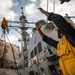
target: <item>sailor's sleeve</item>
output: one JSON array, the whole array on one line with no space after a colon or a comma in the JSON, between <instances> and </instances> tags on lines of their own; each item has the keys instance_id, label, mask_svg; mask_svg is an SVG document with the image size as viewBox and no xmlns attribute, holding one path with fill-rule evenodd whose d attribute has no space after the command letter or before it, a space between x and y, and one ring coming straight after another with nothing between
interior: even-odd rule
<instances>
[{"instance_id":1,"label":"sailor's sleeve","mask_svg":"<svg viewBox=\"0 0 75 75\"><path fill-rule=\"evenodd\" d=\"M58 41L54 40L51 38L45 35L44 36L42 39L43 41L52 46L56 48L57 48Z\"/></svg>"},{"instance_id":2,"label":"sailor's sleeve","mask_svg":"<svg viewBox=\"0 0 75 75\"><path fill-rule=\"evenodd\" d=\"M75 41L74 43L75 37L75 33L74 35L75 30L65 19L64 17L58 14L50 13L49 17L48 15L48 20L51 21L53 21L55 25L56 25L59 30L60 31L64 34L69 42L75 47Z\"/></svg>"}]
</instances>

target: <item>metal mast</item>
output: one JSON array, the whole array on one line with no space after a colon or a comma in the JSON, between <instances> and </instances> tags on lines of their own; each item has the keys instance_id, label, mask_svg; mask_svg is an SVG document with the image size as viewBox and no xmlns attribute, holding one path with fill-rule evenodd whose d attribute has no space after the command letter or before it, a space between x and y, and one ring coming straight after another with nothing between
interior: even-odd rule
<instances>
[{"instance_id":1,"label":"metal mast","mask_svg":"<svg viewBox=\"0 0 75 75\"><path fill-rule=\"evenodd\" d=\"M27 35L26 29L27 30L26 26L27 20L26 21L26 16L24 16L23 7L21 7L22 11L22 14L19 19L20 19L21 23L21 28L22 34L21 32L22 37L21 42L21 52L23 53L21 53L23 57L23 67L27 67L28 65L28 56L27 43L26 39Z\"/></svg>"}]
</instances>

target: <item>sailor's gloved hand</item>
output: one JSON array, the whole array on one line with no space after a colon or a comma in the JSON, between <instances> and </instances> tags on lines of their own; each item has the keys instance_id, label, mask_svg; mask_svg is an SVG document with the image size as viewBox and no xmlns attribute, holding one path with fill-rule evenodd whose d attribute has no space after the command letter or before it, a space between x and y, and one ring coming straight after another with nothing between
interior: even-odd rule
<instances>
[{"instance_id":1,"label":"sailor's gloved hand","mask_svg":"<svg viewBox=\"0 0 75 75\"><path fill-rule=\"evenodd\" d=\"M41 7L39 8L38 9L42 12L40 13L44 13L44 11Z\"/></svg>"}]
</instances>

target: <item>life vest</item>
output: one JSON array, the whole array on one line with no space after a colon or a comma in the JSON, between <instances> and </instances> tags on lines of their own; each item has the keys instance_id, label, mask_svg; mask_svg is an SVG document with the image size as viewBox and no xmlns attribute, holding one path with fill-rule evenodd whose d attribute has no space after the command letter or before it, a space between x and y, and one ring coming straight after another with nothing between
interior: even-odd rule
<instances>
[{"instance_id":1,"label":"life vest","mask_svg":"<svg viewBox=\"0 0 75 75\"><path fill-rule=\"evenodd\" d=\"M1 24L2 28L3 29L7 29L8 27L8 21L6 20L2 20L2 26Z\"/></svg>"},{"instance_id":2,"label":"life vest","mask_svg":"<svg viewBox=\"0 0 75 75\"><path fill-rule=\"evenodd\" d=\"M60 40L57 46L57 50L58 48L57 53L60 58L59 57L59 61L60 67L63 73L63 75L75 75L75 47L72 46L68 41L65 36L64 34L63 36Z\"/></svg>"}]
</instances>

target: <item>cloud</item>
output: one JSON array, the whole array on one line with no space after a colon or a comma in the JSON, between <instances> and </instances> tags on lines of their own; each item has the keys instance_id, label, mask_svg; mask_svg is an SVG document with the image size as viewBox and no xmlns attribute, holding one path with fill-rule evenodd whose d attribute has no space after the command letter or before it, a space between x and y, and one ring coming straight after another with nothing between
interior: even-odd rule
<instances>
[{"instance_id":1,"label":"cloud","mask_svg":"<svg viewBox=\"0 0 75 75\"><path fill-rule=\"evenodd\" d=\"M29 0L32 2L37 2L37 0Z\"/></svg>"},{"instance_id":2,"label":"cloud","mask_svg":"<svg viewBox=\"0 0 75 75\"><path fill-rule=\"evenodd\" d=\"M73 0L71 0L71 1L67 3L66 2L63 4L59 4L59 6L57 2L56 5L56 12L61 14L64 15L67 13L67 14L71 15L75 15L74 10L75 12L74 6L75 8L74 2L75 4L75 1Z\"/></svg>"},{"instance_id":3,"label":"cloud","mask_svg":"<svg viewBox=\"0 0 75 75\"><path fill-rule=\"evenodd\" d=\"M53 0L47 0L49 1L45 0L41 0L39 8L40 7L41 7L45 10L47 10L47 9L51 11L53 11Z\"/></svg>"},{"instance_id":4,"label":"cloud","mask_svg":"<svg viewBox=\"0 0 75 75\"><path fill-rule=\"evenodd\" d=\"M37 20L43 18L44 19L47 17L43 17L45 16L41 14L39 10L36 9L39 7L41 7L45 10L47 10L47 3L48 5L48 10L49 12L53 12L54 10L54 0L43 0L39 0L40 1L36 3L38 4L34 3L32 3L25 6L25 10L24 11L26 15L27 13L27 19L29 16L30 19L28 20L32 19L30 20L35 20L36 19ZM55 0L55 9L55 13L57 13L61 15L65 16L66 13L70 15L75 15L75 3L74 5L75 1L73 0L72 0L69 2L67 3L66 1L64 4L60 4L60 0L56 0L58 1ZM37 1L37 0L30 0L33 2ZM48 3L46 2L48 1Z\"/></svg>"},{"instance_id":5,"label":"cloud","mask_svg":"<svg viewBox=\"0 0 75 75\"><path fill-rule=\"evenodd\" d=\"M13 6L16 6L14 7L18 6L18 4L17 0L13 0Z\"/></svg>"},{"instance_id":6,"label":"cloud","mask_svg":"<svg viewBox=\"0 0 75 75\"><path fill-rule=\"evenodd\" d=\"M14 42L18 40L18 37L15 35L13 35L9 34L8 36L10 41L12 42L10 43L16 43ZM8 39L7 40L9 43Z\"/></svg>"},{"instance_id":7,"label":"cloud","mask_svg":"<svg viewBox=\"0 0 75 75\"><path fill-rule=\"evenodd\" d=\"M42 0L40 4L40 8L41 7L46 10L47 10L47 1L46 0Z\"/></svg>"},{"instance_id":8,"label":"cloud","mask_svg":"<svg viewBox=\"0 0 75 75\"><path fill-rule=\"evenodd\" d=\"M37 7L34 3L30 3L32 4L27 4L29 5L25 6L25 11L24 11L27 15L32 16L34 16L36 12L37 8Z\"/></svg>"},{"instance_id":9,"label":"cloud","mask_svg":"<svg viewBox=\"0 0 75 75\"><path fill-rule=\"evenodd\" d=\"M74 13L75 9L75 0L72 0L69 2L68 3L66 2L62 4L61 5L59 0L56 1L56 0L55 1L55 13L56 13L60 14L64 16L66 13L70 15L75 15L75 11ZM54 3L54 0L48 0L48 11L53 12L54 8L53 9L54 4L53 6ZM47 10L47 1L45 0L41 0L40 7L41 7L46 10Z\"/></svg>"},{"instance_id":10,"label":"cloud","mask_svg":"<svg viewBox=\"0 0 75 75\"><path fill-rule=\"evenodd\" d=\"M15 35L12 34L12 35L10 34L8 35L8 38L6 38L7 42L11 43L11 44L14 44L18 46L20 46L20 43L18 42L18 37ZM9 38L9 40L8 39ZM10 42L9 41L10 41Z\"/></svg>"},{"instance_id":11,"label":"cloud","mask_svg":"<svg viewBox=\"0 0 75 75\"><path fill-rule=\"evenodd\" d=\"M10 9L14 6L17 6L18 4L19 3L12 1L14 0L0 0L0 15L1 17L5 17L6 19L10 19L10 17L13 21L14 17L15 19L16 13L13 13L15 12Z\"/></svg>"},{"instance_id":12,"label":"cloud","mask_svg":"<svg viewBox=\"0 0 75 75\"><path fill-rule=\"evenodd\" d=\"M24 0L20 0L23 2L24 2Z\"/></svg>"}]
</instances>

